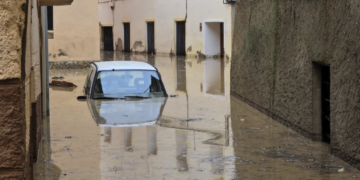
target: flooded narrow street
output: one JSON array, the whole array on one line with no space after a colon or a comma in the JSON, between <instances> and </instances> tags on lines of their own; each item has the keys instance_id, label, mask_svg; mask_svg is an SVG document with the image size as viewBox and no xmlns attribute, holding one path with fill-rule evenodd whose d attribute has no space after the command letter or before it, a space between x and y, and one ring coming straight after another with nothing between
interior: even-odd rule
<instances>
[{"instance_id":1,"label":"flooded narrow street","mask_svg":"<svg viewBox=\"0 0 360 180\"><path fill-rule=\"evenodd\" d=\"M38 171L34 173L35 179L92 179L96 180L105 179L109 180L116 179L222 179L360 179L360 172L343 161L330 154L329 146L321 142L315 142L305 138L288 128L280 124L230 95L230 60L205 59L178 57L166 57L109 53L104 60L121 59L147 62L153 65L160 71L167 93L175 96L164 99L156 100L130 101L118 106L115 102L124 100L83 102L76 100L77 96L82 95L82 89L87 72L85 69L63 70L50 69L50 77L61 76L67 81L76 84L78 88L70 88L50 87L50 117L48 129L44 128L46 136L42 143L43 155L43 160L35 165ZM123 125L112 122L111 117L106 115L113 113L119 108L124 113L118 119L139 115L144 111L150 114L143 119L149 119L146 124L136 123Z\"/></svg>"}]
</instances>

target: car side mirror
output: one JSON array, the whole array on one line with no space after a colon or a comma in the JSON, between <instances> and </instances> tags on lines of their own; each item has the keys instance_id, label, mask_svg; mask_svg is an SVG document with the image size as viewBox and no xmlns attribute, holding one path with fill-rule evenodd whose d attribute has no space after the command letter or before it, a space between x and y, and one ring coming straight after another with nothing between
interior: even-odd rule
<instances>
[{"instance_id":1,"label":"car side mirror","mask_svg":"<svg viewBox=\"0 0 360 180\"><path fill-rule=\"evenodd\" d=\"M87 99L87 97L85 96L78 96L77 99L79 101L86 101Z\"/></svg>"}]
</instances>

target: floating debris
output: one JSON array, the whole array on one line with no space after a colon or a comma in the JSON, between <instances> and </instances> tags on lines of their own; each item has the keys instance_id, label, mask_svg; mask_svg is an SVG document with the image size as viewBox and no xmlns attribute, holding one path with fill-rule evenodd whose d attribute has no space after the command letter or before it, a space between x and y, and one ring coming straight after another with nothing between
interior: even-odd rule
<instances>
[{"instance_id":1,"label":"floating debris","mask_svg":"<svg viewBox=\"0 0 360 180\"><path fill-rule=\"evenodd\" d=\"M265 168L261 168L258 170L262 171L266 171L266 169Z\"/></svg>"},{"instance_id":2,"label":"floating debris","mask_svg":"<svg viewBox=\"0 0 360 180\"><path fill-rule=\"evenodd\" d=\"M108 169L105 171L102 172L110 172L115 171L113 172L122 171L122 168L120 167L113 166L115 167Z\"/></svg>"},{"instance_id":3,"label":"floating debris","mask_svg":"<svg viewBox=\"0 0 360 180\"><path fill-rule=\"evenodd\" d=\"M171 98L175 98L179 96L177 95L170 95Z\"/></svg>"},{"instance_id":4,"label":"floating debris","mask_svg":"<svg viewBox=\"0 0 360 180\"><path fill-rule=\"evenodd\" d=\"M59 77L55 77L57 76L51 78L54 79L58 79L63 80L65 78L61 76Z\"/></svg>"},{"instance_id":5,"label":"floating debris","mask_svg":"<svg viewBox=\"0 0 360 180\"><path fill-rule=\"evenodd\" d=\"M78 87L76 85L70 82L62 81L53 80L51 83L48 84L52 86L69 87Z\"/></svg>"},{"instance_id":6,"label":"floating debris","mask_svg":"<svg viewBox=\"0 0 360 180\"><path fill-rule=\"evenodd\" d=\"M70 136L65 136L66 139L72 139L74 137Z\"/></svg>"},{"instance_id":7,"label":"floating debris","mask_svg":"<svg viewBox=\"0 0 360 180\"><path fill-rule=\"evenodd\" d=\"M219 157L215 157L202 159L202 160L198 162L203 163L218 162L222 162L234 160L238 158L239 157L233 156L221 156Z\"/></svg>"},{"instance_id":8,"label":"floating debris","mask_svg":"<svg viewBox=\"0 0 360 180\"><path fill-rule=\"evenodd\" d=\"M135 163L133 162L128 162L124 164L128 165L135 165Z\"/></svg>"},{"instance_id":9,"label":"floating debris","mask_svg":"<svg viewBox=\"0 0 360 180\"><path fill-rule=\"evenodd\" d=\"M346 169L342 168L337 171L339 172L344 172L345 170Z\"/></svg>"},{"instance_id":10,"label":"floating debris","mask_svg":"<svg viewBox=\"0 0 360 180\"><path fill-rule=\"evenodd\" d=\"M193 118L191 119L180 119L175 121L179 121L186 122L189 121L199 121L204 119L202 118Z\"/></svg>"},{"instance_id":11,"label":"floating debris","mask_svg":"<svg viewBox=\"0 0 360 180\"><path fill-rule=\"evenodd\" d=\"M133 146L127 146L129 147L125 147L125 149L133 149Z\"/></svg>"}]
</instances>

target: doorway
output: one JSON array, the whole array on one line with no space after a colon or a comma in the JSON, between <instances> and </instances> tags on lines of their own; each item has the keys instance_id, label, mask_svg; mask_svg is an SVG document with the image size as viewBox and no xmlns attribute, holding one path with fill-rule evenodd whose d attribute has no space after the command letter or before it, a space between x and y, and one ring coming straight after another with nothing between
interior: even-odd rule
<instances>
[{"instance_id":1,"label":"doorway","mask_svg":"<svg viewBox=\"0 0 360 180\"><path fill-rule=\"evenodd\" d=\"M211 56L224 57L225 53L224 46L224 22L220 21L209 21L204 23L204 54L208 56Z\"/></svg>"},{"instance_id":2,"label":"doorway","mask_svg":"<svg viewBox=\"0 0 360 180\"><path fill-rule=\"evenodd\" d=\"M180 55L185 56L186 54L186 25L185 21L178 21L180 22L176 22L176 55Z\"/></svg>"},{"instance_id":3,"label":"doorway","mask_svg":"<svg viewBox=\"0 0 360 180\"><path fill-rule=\"evenodd\" d=\"M148 50L148 54L155 54L155 41L154 26L154 22L147 22L147 42Z\"/></svg>"},{"instance_id":4,"label":"doorway","mask_svg":"<svg viewBox=\"0 0 360 180\"><path fill-rule=\"evenodd\" d=\"M220 57L223 58L224 56L224 23L220 23Z\"/></svg>"},{"instance_id":5,"label":"doorway","mask_svg":"<svg viewBox=\"0 0 360 180\"><path fill-rule=\"evenodd\" d=\"M104 50L107 51L112 51L114 50L113 43L113 34L112 27L103 27L103 31L104 37L103 35L104 40L103 38L104 44Z\"/></svg>"},{"instance_id":6,"label":"doorway","mask_svg":"<svg viewBox=\"0 0 360 180\"><path fill-rule=\"evenodd\" d=\"M129 52L131 51L130 46L130 23L123 23L124 35L124 50L125 52Z\"/></svg>"},{"instance_id":7,"label":"doorway","mask_svg":"<svg viewBox=\"0 0 360 180\"><path fill-rule=\"evenodd\" d=\"M330 117L330 68L329 66L321 65L321 110L322 130L322 137L324 142L330 143Z\"/></svg>"}]
</instances>

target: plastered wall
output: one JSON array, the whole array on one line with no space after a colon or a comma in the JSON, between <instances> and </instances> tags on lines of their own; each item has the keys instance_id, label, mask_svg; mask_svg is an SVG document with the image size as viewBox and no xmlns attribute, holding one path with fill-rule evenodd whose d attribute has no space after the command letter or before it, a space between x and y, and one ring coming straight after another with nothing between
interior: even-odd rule
<instances>
[{"instance_id":1,"label":"plastered wall","mask_svg":"<svg viewBox=\"0 0 360 180\"><path fill-rule=\"evenodd\" d=\"M57 6L53 8L54 18L54 30L48 32L53 32L54 38L49 40L49 60L52 61L79 60L100 60L100 49L99 16L98 11L97 0L75 0L71 6Z\"/></svg>"},{"instance_id":2,"label":"plastered wall","mask_svg":"<svg viewBox=\"0 0 360 180\"><path fill-rule=\"evenodd\" d=\"M359 169L360 161L360 95L359 91L360 87L359 42L360 33L359 28L360 13L358 9L360 2L356 1L328 1L324 0L316 1L281 1L277 0L265 1L257 1L243 0L236 3L232 65L231 74L231 88L232 94L273 118L290 127L308 138L317 139L320 125L316 127L316 119L313 115L318 114L320 110L315 103L316 94L313 93L316 86L313 85L315 71L314 64L325 64L330 66L330 77L331 81L330 94L331 141L330 146L334 154L349 162Z\"/></svg>"},{"instance_id":3,"label":"plastered wall","mask_svg":"<svg viewBox=\"0 0 360 180\"><path fill-rule=\"evenodd\" d=\"M155 49L157 54L165 54L176 53L176 38L175 21L186 21L186 47L187 55L200 55L204 54L204 25L205 21L224 21L224 30L225 36L224 41L225 55L231 56L232 13L233 5L224 5L222 1L214 0L204 0L196 1L186 0L182 1L170 0L150 0L146 1L138 0L113 0L115 6L112 11L109 4L110 0L99 0L99 15L100 23L105 26L110 24L113 25L114 45L114 50L123 50L123 22L130 22L130 46L133 52L147 52L147 30L146 21L155 21ZM200 31L200 23L202 23L202 31Z\"/></svg>"}]
</instances>

